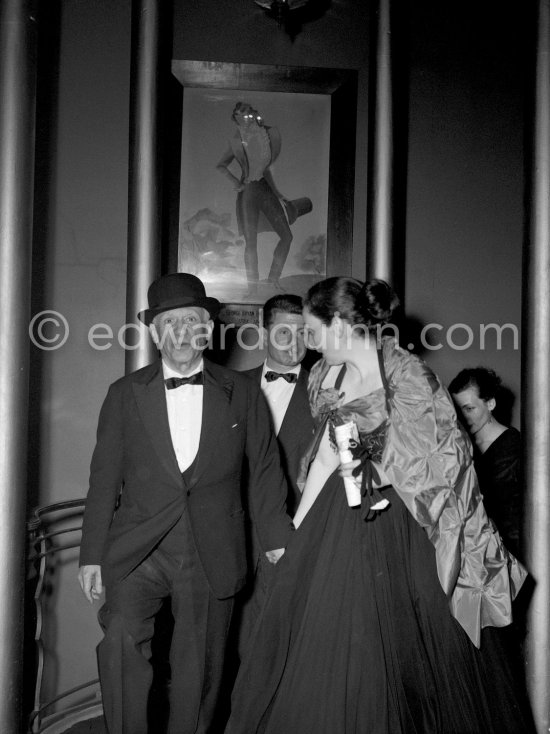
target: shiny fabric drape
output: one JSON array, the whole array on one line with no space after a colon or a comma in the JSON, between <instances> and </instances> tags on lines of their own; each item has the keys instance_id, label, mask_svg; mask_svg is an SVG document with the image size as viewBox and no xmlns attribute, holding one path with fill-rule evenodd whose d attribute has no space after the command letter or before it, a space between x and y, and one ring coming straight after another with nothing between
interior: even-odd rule
<instances>
[{"instance_id":1,"label":"shiny fabric drape","mask_svg":"<svg viewBox=\"0 0 550 734\"><path fill-rule=\"evenodd\" d=\"M389 417L382 457L380 464L386 476L414 518L425 530L435 548L438 577L448 598L451 611L476 646L480 647L481 629L487 626L504 627L512 622L512 603L528 573L506 549L492 521L487 517L473 464L472 444L459 424L448 392L423 361L399 347L392 337L382 341L382 362L387 382L386 393ZM318 406L317 393L329 367L322 361L311 370L309 389L313 415L319 430L324 428L323 413L316 414L314 406ZM308 466L318 446L317 435L312 442L311 449L304 458L299 483L303 486ZM340 395L338 389L323 390L324 400L332 400L335 407L345 404L345 395Z\"/></svg>"}]
</instances>

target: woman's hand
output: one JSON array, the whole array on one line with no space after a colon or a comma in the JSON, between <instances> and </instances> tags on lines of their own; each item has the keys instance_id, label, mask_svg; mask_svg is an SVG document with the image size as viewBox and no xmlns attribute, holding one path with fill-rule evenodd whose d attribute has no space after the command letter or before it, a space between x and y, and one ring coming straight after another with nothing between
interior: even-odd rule
<instances>
[{"instance_id":1,"label":"woman's hand","mask_svg":"<svg viewBox=\"0 0 550 734\"><path fill-rule=\"evenodd\" d=\"M340 464L339 471L340 476L344 477L348 477L353 476L353 470L357 468L361 464L360 460L353 460L353 461Z\"/></svg>"},{"instance_id":2,"label":"woman's hand","mask_svg":"<svg viewBox=\"0 0 550 734\"><path fill-rule=\"evenodd\" d=\"M359 482L361 481L361 474L354 475L353 472L360 464L360 460L353 460L353 461L341 464L339 470L340 476L345 477L351 476ZM373 462L373 467L379 479L379 482L374 476L374 481L373 483L376 488L384 487L390 484L389 480L379 464Z\"/></svg>"}]
</instances>

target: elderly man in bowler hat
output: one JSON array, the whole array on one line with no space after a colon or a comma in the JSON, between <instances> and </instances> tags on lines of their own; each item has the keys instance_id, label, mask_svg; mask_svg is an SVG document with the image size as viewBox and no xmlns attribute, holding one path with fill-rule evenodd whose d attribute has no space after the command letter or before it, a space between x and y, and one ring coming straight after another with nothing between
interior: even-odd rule
<instances>
[{"instance_id":1,"label":"elderly man in bowler hat","mask_svg":"<svg viewBox=\"0 0 550 734\"><path fill-rule=\"evenodd\" d=\"M148 290L149 308L138 315L149 328L162 359L111 384L100 414L96 445L91 464L90 485L84 519L78 582L90 603L105 590L105 602L98 615L105 636L98 646L98 660L105 715L109 734L145 734L156 729L147 725L147 702L152 680L150 658L155 616L166 597L170 597L174 626L170 651L171 693L169 734L192 734L218 731L217 708L220 697L225 650L235 594L243 587L246 578L245 523L241 485L242 464L248 459L250 486L248 505L262 549L272 563L280 558L292 527L285 508L286 487L268 409L258 384L248 377L210 362L202 356L220 303L206 296L202 282L192 274L178 273L159 277Z\"/></svg>"}]
</instances>

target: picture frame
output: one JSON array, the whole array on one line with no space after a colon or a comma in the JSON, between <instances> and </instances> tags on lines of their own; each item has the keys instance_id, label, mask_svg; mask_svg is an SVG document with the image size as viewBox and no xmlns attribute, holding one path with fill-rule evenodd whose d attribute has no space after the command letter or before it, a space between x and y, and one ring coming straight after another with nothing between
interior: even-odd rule
<instances>
[{"instance_id":1,"label":"picture frame","mask_svg":"<svg viewBox=\"0 0 550 734\"><path fill-rule=\"evenodd\" d=\"M169 131L166 143L169 147L168 202L168 269L196 273L205 283L208 292L226 305L220 317L235 318L241 308L248 320L253 312L258 322L262 303L272 295L287 291L303 295L314 282L330 275L351 275L357 94L357 74L356 70L227 63L223 62L173 60ZM281 154L271 167L277 184L291 190L287 200L301 202L311 199L313 212L305 204L303 220L312 229L292 227L292 243L277 288L268 279L270 259L279 236L273 230L264 236L258 233L258 286L249 289L252 279L244 266L243 252L249 243L237 230L236 193L217 165L236 126L231 118L237 102L247 103L265 117L265 129L280 128ZM241 172L234 161L231 175L237 178ZM285 148L291 151L283 161Z\"/></svg>"}]
</instances>

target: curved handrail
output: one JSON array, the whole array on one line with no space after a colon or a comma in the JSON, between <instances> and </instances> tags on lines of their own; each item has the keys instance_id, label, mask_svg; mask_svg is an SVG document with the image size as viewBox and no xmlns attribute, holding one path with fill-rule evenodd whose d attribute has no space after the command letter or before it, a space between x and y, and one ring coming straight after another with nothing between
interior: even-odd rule
<instances>
[{"instance_id":1,"label":"curved handrail","mask_svg":"<svg viewBox=\"0 0 550 734\"><path fill-rule=\"evenodd\" d=\"M29 553L28 562L36 567L37 579L33 598L36 612L35 641L37 654L36 675L33 708L28 720L29 731L38 734L41 730L43 713L56 702L98 683L98 679L86 682L61 693L51 700L41 703L41 696L45 654L42 639L44 616L42 601L46 573L49 559L60 551L79 547L81 540L64 543L55 542L61 537L81 530L81 524L59 529L50 530L49 524L71 516L66 510L77 510L81 516L86 503L85 499L73 499L35 508L32 512L27 524L30 546L33 550Z\"/></svg>"},{"instance_id":2,"label":"curved handrail","mask_svg":"<svg viewBox=\"0 0 550 734\"><path fill-rule=\"evenodd\" d=\"M73 694L90 687L99 683L99 677L79 685L65 691L41 705L33 710L29 716L29 726L33 732L37 731L41 730L32 728L33 722L38 716L40 721L45 710L54 704L66 697Z\"/></svg>"},{"instance_id":3,"label":"curved handrail","mask_svg":"<svg viewBox=\"0 0 550 734\"><path fill-rule=\"evenodd\" d=\"M79 498L77 499L67 500L52 504L40 507L35 507L27 523L28 530L32 531L35 525L41 523L43 516L52 512L58 512L62 510L69 509L84 508L86 503L85 498Z\"/></svg>"}]
</instances>

